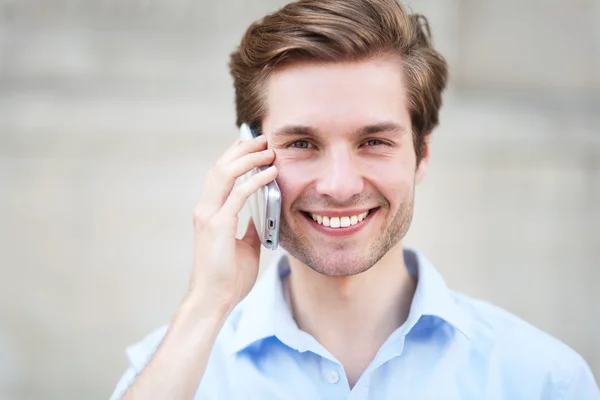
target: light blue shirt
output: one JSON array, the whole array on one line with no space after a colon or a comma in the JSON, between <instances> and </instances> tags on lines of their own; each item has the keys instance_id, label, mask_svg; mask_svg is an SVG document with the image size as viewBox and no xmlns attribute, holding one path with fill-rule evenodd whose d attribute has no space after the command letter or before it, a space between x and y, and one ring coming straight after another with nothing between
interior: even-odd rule
<instances>
[{"instance_id":1,"label":"light blue shirt","mask_svg":"<svg viewBox=\"0 0 600 400\"><path fill-rule=\"evenodd\" d=\"M405 258L408 271L417 278L417 286L407 321L390 336L351 390L340 362L310 335L299 329L292 316L287 300L283 279L290 271L286 255L282 255L264 273L249 295L231 314L218 336L195 399L351 399L520 400L547 399L600 400L600 391L586 362L575 352L564 344L504 310L448 289L439 273L423 255L411 249L405 249ZM130 366L119 382L111 399L118 399L148 362L168 328L164 326L127 350Z\"/></svg>"}]
</instances>

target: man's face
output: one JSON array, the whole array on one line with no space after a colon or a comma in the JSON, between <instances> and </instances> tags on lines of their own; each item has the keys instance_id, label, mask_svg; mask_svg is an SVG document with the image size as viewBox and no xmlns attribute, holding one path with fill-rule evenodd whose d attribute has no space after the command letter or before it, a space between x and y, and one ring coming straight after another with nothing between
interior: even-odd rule
<instances>
[{"instance_id":1,"label":"man's face","mask_svg":"<svg viewBox=\"0 0 600 400\"><path fill-rule=\"evenodd\" d=\"M323 64L310 63L294 64L279 70L270 77L267 86L267 114L263 121L262 129L276 155L275 164L280 172L277 180L282 192L282 218L280 226L280 244L294 257L320 273L333 276L353 275L369 269L404 237L412 219L415 181L422 177L427 161L427 154L417 169L404 83L399 61L390 57L365 61Z\"/></svg>"}]
</instances>

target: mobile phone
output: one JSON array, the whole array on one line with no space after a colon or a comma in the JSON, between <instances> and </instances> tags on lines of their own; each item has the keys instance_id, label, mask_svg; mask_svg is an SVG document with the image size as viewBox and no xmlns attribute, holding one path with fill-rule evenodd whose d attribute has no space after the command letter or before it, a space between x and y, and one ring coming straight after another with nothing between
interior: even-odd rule
<instances>
[{"instance_id":1,"label":"mobile phone","mask_svg":"<svg viewBox=\"0 0 600 400\"><path fill-rule=\"evenodd\" d=\"M246 206L249 207L250 213L261 242L268 250L276 250L278 246L278 237L280 221L281 205L281 193L278 185L275 180L262 187L250 196L246 202ZM256 128L245 123L240 126L240 136L242 140L250 140L258 136L258 132ZM267 165L253 169L241 177L242 181L246 181L257 173L269 167Z\"/></svg>"}]
</instances>

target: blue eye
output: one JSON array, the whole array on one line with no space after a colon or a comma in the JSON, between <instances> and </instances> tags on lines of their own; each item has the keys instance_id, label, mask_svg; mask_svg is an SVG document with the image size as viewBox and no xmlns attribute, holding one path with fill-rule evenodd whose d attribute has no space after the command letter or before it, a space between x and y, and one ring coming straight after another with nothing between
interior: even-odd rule
<instances>
[{"instance_id":1,"label":"blue eye","mask_svg":"<svg viewBox=\"0 0 600 400\"><path fill-rule=\"evenodd\" d=\"M312 146L310 143L304 140L299 140L301 141L296 141L290 144L289 147L297 148L300 149L304 149L311 148Z\"/></svg>"}]
</instances>

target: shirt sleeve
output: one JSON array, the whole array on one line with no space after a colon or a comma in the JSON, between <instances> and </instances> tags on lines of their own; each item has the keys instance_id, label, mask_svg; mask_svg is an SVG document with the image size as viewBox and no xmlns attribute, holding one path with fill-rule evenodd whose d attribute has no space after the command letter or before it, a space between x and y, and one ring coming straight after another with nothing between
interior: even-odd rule
<instances>
[{"instance_id":1,"label":"shirt sleeve","mask_svg":"<svg viewBox=\"0 0 600 400\"><path fill-rule=\"evenodd\" d=\"M124 395L127 390L133 382L137 374L136 370L133 367L129 367L121 377L116 386L115 389L110 398L110 400L120 400Z\"/></svg>"},{"instance_id":2,"label":"shirt sleeve","mask_svg":"<svg viewBox=\"0 0 600 400\"><path fill-rule=\"evenodd\" d=\"M573 378L565 396L565 400L600 400L600 390L588 365L585 361L582 360L575 372Z\"/></svg>"},{"instance_id":3,"label":"shirt sleeve","mask_svg":"<svg viewBox=\"0 0 600 400\"><path fill-rule=\"evenodd\" d=\"M167 326L163 326L148 335L142 340L126 349L126 354L130 363L128 368L119 380L112 395L109 400L120 400L136 378L146 366L153 356L165 335L168 328Z\"/></svg>"}]
</instances>

